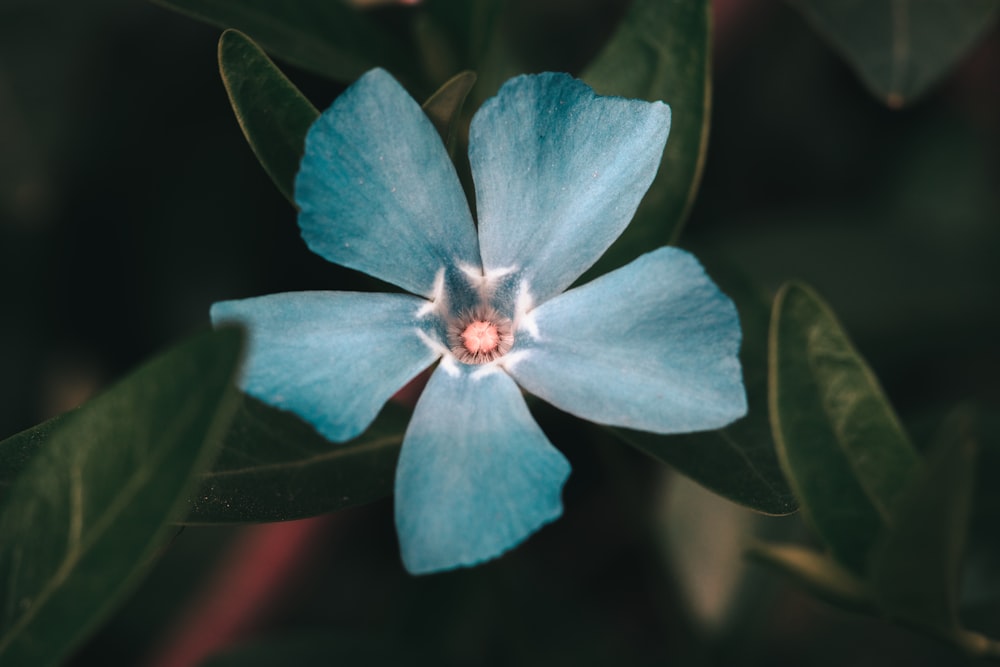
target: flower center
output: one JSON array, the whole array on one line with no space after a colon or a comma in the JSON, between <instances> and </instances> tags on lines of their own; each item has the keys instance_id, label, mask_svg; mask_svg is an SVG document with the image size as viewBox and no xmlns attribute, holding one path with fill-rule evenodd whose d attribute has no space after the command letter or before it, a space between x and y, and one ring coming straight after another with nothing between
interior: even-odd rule
<instances>
[{"instance_id":1,"label":"flower center","mask_svg":"<svg viewBox=\"0 0 1000 667\"><path fill-rule=\"evenodd\" d=\"M512 326L510 320L501 316L490 308L480 307L471 312L463 313L449 323L448 331L449 345L452 352L461 362L468 364L484 364L499 358L508 352L513 344Z\"/></svg>"},{"instance_id":2,"label":"flower center","mask_svg":"<svg viewBox=\"0 0 1000 667\"><path fill-rule=\"evenodd\" d=\"M477 320L469 324L461 335L462 342L466 350L471 354L488 354L494 351L498 347L500 338L496 325L491 322Z\"/></svg>"}]
</instances>

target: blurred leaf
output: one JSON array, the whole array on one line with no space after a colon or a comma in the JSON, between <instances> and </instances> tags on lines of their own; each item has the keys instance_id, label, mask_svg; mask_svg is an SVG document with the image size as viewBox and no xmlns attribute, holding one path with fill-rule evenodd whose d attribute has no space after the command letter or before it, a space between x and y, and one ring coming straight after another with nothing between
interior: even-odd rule
<instances>
[{"instance_id":1,"label":"blurred leaf","mask_svg":"<svg viewBox=\"0 0 1000 667\"><path fill-rule=\"evenodd\" d=\"M836 560L860 575L865 572L869 552L890 518L894 502L913 475L919 459L870 369L856 352L831 311L810 288L790 282L776 295L772 315L769 344L770 418L781 464L806 514Z\"/></svg>"},{"instance_id":2,"label":"blurred leaf","mask_svg":"<svg viewBox=\"0 0 1000 667\"><path fill-rule=\"evenodd\" d=\"M194 524L279 521L308 517L381 498L392 492L396 462L409 416L408 410L390 402L363 435L347 443L332 444L294 415L268 406L246 395L224 440L222 452L211 471L203 475L199 491L193 498L190 514L184 523Z\"/></svg>"},{"instance_id":3,"label":"blurred leaf","mask_svg":"<svg viewBox=\"0 0 1000 667\"><path fill-rule=\"evenodd\" d=\"M737 304L743 333L741 359L749 407L747 416L724 429L700 433L666 436L622 429L614 429L626 441L671 466L705 487L735 502L761 513L779 515L794 512L799 505L783 475L772 438L767 413L767 334L769 319L768 304L743 278L731 278L713 269L712 273L720 282L720 286Z\"/></svg>"},{"instance_id":4,"label":"blurred leaf","mask_svg":"<svg viewBox=\"0 0 1000 667\"><path fill-rule=\"evenodd\" d=\"M995 0L815 0L792 0L792 4L798 8L847 60L874 95L890 107L898 108L918 97L953 67L985 33L996 17L1000 4Z\"/></svg>"},{"instance_id":5,"label":"blurred leaf","mask_svg":"<svg viewBox=\"0 0 1000 667\"><path fill-rule=\"evenodd\" d=\"M453 62L479 65L483 63L492 44L497 38L497 33L505 11L510 9L510 3L503 0L477 0L473 2L466 0L436 0L424 4L425 11L420 14L436 26L433 30L436 35L449 37L449 43L432 45L437 49L450 49L454 52L450 58ZM440 38L434 41L440 42Z\"/></svg>"},{"instance_id":6,"label":"blurred leaf","mask_svg":"<svg viewBox=\"0 0 1000 667\"><path fill-rule=\"evenodd\" d=\"M371 15L360 11L341 1L283 0L279 2L268 0L151 0L156 4L169 8L222 28L235 28L248 35L272 54L294 65L341 82L351 82L373 67L381 66L412 84L421 82L418 59L414 58L401 35L390 34L372 19Z\"/></svg>"},{"instance_id":7,"label":"blurred leaf","mask_svg":"<svg viewBox=\"0 0 1000 667\"><path fill-rule=\"evenodd\" d=\"M0 662L12 665L47 665L56 663L107 616L142 574L169 531L168 523L182 510L195 473L206 465L236 403L231 383L240 355L242 335L231 329L202 334L162 355L75 412L49 431L50 437L11 486L0 520L0 601Z\"/></svg>"},{"instance_id":8,"label":"blurred leaf","mask_svg":"<svg viewBox=\"0 0 1000 667\"><path fill-rule=\"evenodd\" d=\"M471 71L463 71L451 78L422 105L423 110L431 120L449 151L452 152L455 142L458 125L464 103L469 93L476 81L476 73Z\"/></svg>"},{"instance_id":9,"label":"blurred leaf","mask_svg":"<svg viewBox=\"0 0 1000 667\"><path fill-rule=\"evenodd\" d=\"M43 445L61 426L74 413L68 413L54 418L12 436L0 442L0 508L5 500L7 492L20 472L27 466Z\"/></svg>"},{"instance_id":10,"label":"blurred leaf","mask_svg":"<svg viewBox=\"0 0 1000 667\"><path fill-rule=\"evenodd\" d=\"M747 553L748 557L775 567L790 576L805 588L818 597L838 606L857 611L871 612L874 608L864 582L849 571L840 566L829 556L804 547L786 544L756 544Z\"/></svg>"},{"instance_id":11,"label":"blurred leaf","mask_svg":"<svg viewBox=\"0 0 1000 667\"><path fill-rule=\"evenodd\" d=\"M869 577L880 604L891 615L925 627L949 630L958 629L957 603L960 568L964 550L971 506L975 472L976 446L970 431L970 414L961 411L946 423L945 432L900 498L882 542L874 553Z\"/></svg>"},{"instance_id":12,"label":"blurred leaf","mask_svg":"<svg viewBox=\"0 0 1000 667\"><path fill-rule=\"evenodd\" d=\"M685 601L690 616L703 628L715 634L724 630L736 612L739 600L746 587L746 564L743 553L746 542L763 517L724 499L683 476L670 475L656 518L657 532L661 534L667 562L679 593Z\"/></svg>"},{"instance_id":13,"label":"blurred leaf","mask_svg":"<svg viewBox=\"0 0 1000 667\"><path fill-rule=\"evenodd\" d=\"M522 73L547 69L529 61L527 52L534 40L525 33L524 24L532 19L523 15L524 8L505 0L436 0L424 3L424 11L419 14L414 24L415 35L421 47L427 72L434 81L442 80L456 70L465 68L476 70L478 84L471 94L471 108L476 109L488 98L495 95L505 81Z\"/></svg>"},{"instance_id":14,"label":"blurred leaf","mask_svg":"<svg viewBox=\"0 0 1000 667\"><path fill-rule=\"evenodd\" d=\"M625 264L644 252L677 240L696 194L700 180L708 137L711 92L710 77L710 8L708 0L635 0L611 40L583 73L582 78L600 94L664 101L671 106L672 116L671 128L660 169L629 227L584 279L593 277Z\"/></svg>"},{"instance_id":15,"label":"blurred leaf","mask_svg":"<svg viewBox=\"0 0 1000 667\"><path fill-rule=\"evenodd\" d=\"M218 56L220 72L235 115L247 140L264 169L284 196L293 203L294 181L304 149L306 133L319 114L313 106L270 60L264 52L245 35L235 30L227 30L221 36L218 47Z\"/></svg>"}]
</instances>

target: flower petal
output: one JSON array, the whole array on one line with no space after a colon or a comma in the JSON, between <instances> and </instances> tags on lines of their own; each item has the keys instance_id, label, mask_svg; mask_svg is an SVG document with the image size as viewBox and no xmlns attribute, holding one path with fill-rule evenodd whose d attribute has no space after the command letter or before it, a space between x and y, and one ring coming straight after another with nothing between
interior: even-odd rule
<instances>
[{"instance_id":1,"label":"flower petal","mask_svg":"<svg viewBox=\"0 0 1000 667\"><path fill-rule=\"evenodd\" d=\"M395 516L404 564L411 573L418 574L472 565L495 557L514 546L543 525L561 515L561 490L571 468L565 458L550 444L529 413L519 389L509 376L496 368L475 367L445 360L432 376L420 398L407 431L396 473Z\"/></svg>"},{"instance_id":2,"label":"flower petal","mask_svg":"<svg viewBox=\"0 0 1000 667\"><path fill-rule=\"evenodd\" d=\"M438 354L430 350L417 334L417 310L427 301L407 295L336 292L296 292L214 303L211 309L212 323L236 322L248 328L248 349L240 384L245 392L271 405L295 413L331 441L341 442L359 435L372 422L385 402L414 376L434 362Z\"/></svg>"},{"instance_id":3,"label":"flower petal","mask_svg":"<svg viewBox=\"0 0 1000 667\"><path fill-rule=\"evenodd\" d=\"M719 428L746 414L746 399L738 356L741 334L735 305L713 284L694 257L677 248L662 248L642 256L626 266L546 302L528 315L528 322L538 333L537 339L525 331L517 335L514 349L506 358L505 367L522 387L565 411L591 421L659 433L677 433Z\"/></svg>"},{"instance_id":4,"label":"flower petal","mask_svg":"<svg viewBox=\"0 0 1000 667\"><path fill-rule=\"evenodd\" d=\"M603 254L628 224L657 171L670 126L670 108L663 103L598 96L586 84L567 75L550 73L513 78L477 112L471 125L469 154L476 190L481 254L486 271L519 267L537 303L563 291Z\"/></svg>"},{"instance_id":5,"label":"flower petal","mask_svg":"<svg viewBox=\"0 0 1000 667\"><path fill-rule=\"evenodd\" d=\"M305 152L295 184L295 200L300 208L299 226L309 248L329 261L368 273L417 294L430 297L438 269L460 263L479 267L476 233L462 187L440 137L420 107L386 71L375 68L352 85L318 118L307 134Z\"/></svg>"}]
</instances>

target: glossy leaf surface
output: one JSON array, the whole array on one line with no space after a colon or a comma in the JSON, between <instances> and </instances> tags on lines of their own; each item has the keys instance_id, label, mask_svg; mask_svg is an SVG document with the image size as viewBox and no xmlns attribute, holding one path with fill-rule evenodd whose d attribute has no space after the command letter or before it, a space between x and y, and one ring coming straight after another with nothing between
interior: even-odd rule
<instances>
[{"instance_id":1,"label":"glossy leaf surface","mask_svg":"<svg viewBox=\"0 0 1000 667\"><path fill-rule=\"evenodd\" d=\"M797 284L788 284L779 291L773 306L769 343L769 404L772 429L784 471L811 522L838 562L859 574L865 571L868 555L883 527L889 522L893 504L913 474L919 459L873 374L853 346L830 310L810 288Z\"/></svg>"},{"instance_id":2,"label":"glossy leaf surface","mask_svg":"<svg viewBox=\"0 0 1000 667\"><path fill-rule=\"evenodd\" d=\"M15 665L46 665L56 663L91 630L97 626L138 579L169 532L169 524L184 508L195 474L206 466L235 407L235 391L231 386L241 349L241 333L229 329L197 336L152 361L57 424L9 490L0 518L0 600L0 663Z\"/></svg>"},{"instance_id":3,"label":"glossy leaf surface","mask_svg":"<svg viewBox=\"0 0 1000 667\"><path fill-rule=\"evenodd\" d=\"M396 462L410 412L390 402L363 435L342 445L329 442L292 414L275 409L245 395L242 402L224 439L222 450L213 469L202 476L199 491L194 497L186 523L198 524L275 521L303 518L378 499L392 493Z\"/></svg>"},{"instance_id":4,"label":"glossy leaf surface","mask_svg":"<svg viewBox=\"0 0 1000 667\"><path fill-rule=\"evenodd\" d=\"M227 30L221 36L218 47L218 56L220 72L235 115L247 140L264 169L287 200L293 201L294 180L303 153L306 131L320 114L253 41L239 31Z\"/></svg>"},{"instance_id":5,"label":"glossy leaf surface","mask_svg":"<svg viewBox=\"0 0 1000 667\"><path fill-rule=\"evenodd\" d=\"M843 56L875 96L892 108L901 107L919 96L948 73L988 29L1000 10L1000 4L992 0L800 0L793 2Z\"/></svg>"},{"instance_id":6,"label":"glossy leaf surface","mask_svg":"<svg viewBox=\"0 0 1000 667\"><path fill-rule=\"evenodd\" d=\"M672 113L671 129L658 173L629 227L587 276L592 277L624 264L646 251L676 241L695 197L700 180L708 137L711 92L710 77L710 56L711 40L709 3L704 0L635 0L609 42L581 75L599 94L663 101L670 105Z\"/></svg>"}]
</instances>

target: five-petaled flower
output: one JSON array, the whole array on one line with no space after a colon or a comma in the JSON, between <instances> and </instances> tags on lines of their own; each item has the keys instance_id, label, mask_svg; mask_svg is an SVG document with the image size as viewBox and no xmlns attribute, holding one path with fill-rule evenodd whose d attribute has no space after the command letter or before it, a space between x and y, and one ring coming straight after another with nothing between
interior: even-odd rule
<instances>
[{"instance_id":1,"label":"five-petaled flower","mask_svg":"<svg viewBox=\"0 0 1000 667\"><path fill-rule=\"evenodd\" d=\"M372 70L352 85L310 128L295 190L301 232L309 248L324 258L400 286L410 294L311 292L280 294L213 304L212 321L238 321L248 328L250 345L241 385L250 395L300 416L331 441L344 442L362 433L397 389L438 361L406 429L395 481L395 516L404 564L413 574L444 570L495 558L562 513L561 490L571 467L534 421L520 392L522 388L568 413L599 423L666 434L720 428L747 411L738 358L740 331L736 310L689 254L674 248L661 248L584 285L566 291L605 251L628 224L657 171L671 122L666 104L599 96L583 83L564 74L523 75L507 82L473 117L468 154L476 192L477 225L442 141L419 106L386 71Z\"/></svg>"}]
</instances>

